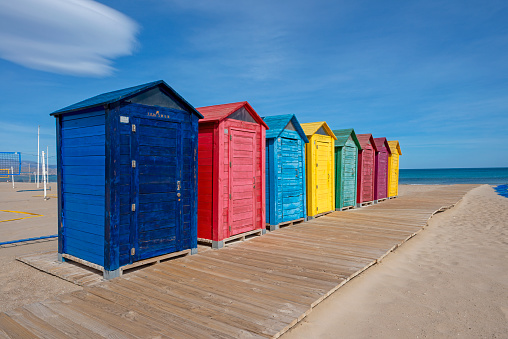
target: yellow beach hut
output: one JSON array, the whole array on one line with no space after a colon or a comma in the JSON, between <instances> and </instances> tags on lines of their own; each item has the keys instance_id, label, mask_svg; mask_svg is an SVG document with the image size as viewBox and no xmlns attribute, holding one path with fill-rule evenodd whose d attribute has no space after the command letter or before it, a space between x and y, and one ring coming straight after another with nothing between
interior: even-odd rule
<instances>
[{"instance_id":1,"label":"yellow beach hut","mask_svg":"<svg viewBox=\"0 0 508 339\"><path fill-rule=\"evenodd\" d=\"M305 145L306 163L307 201L307 212L308 220L328 212L335 210L335 201L334 170L335 166L334 155L334 142L337 138L325 122L316 122L312 123L303 123L301 126L310 142Z\"/></svg>"},{"instance_id":2,"label":"yellow beach hut","mask_svg":"<svg viewBox=\"0 0 508 339\"><path fill-rule=\"evenodd\" d=\"M393 141L388 141L389 146L391 151L391 155L389 155L388 166L388 197L398 197L398 190L399 168L399 156L402 154L398 140Z\"/></svg>"}]
</instances>

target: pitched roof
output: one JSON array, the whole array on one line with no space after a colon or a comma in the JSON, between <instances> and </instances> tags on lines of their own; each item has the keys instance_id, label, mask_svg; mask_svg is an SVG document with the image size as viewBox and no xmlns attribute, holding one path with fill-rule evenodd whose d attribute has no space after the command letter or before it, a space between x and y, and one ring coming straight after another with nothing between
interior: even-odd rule
<instances>
[{"instance_id":1,"label":"pitched roof","mask_svg":"<svg viewBox=\"0 0 508 339\"><path fill-rule=\"evenodd\" d=\"M379 150L384 146L388 151L390 155L392 153L386 138L384 137L380 137L378 138L374 138L374 141L378 150Z\"/></svg>"},{"instance_id":2,"label":"pitched roof","mask_svg":"<svg viewBox=\"0 0 508 339\"><path fill-rule=\"evenodd\" d=\"M291 122L298 133L301 137L304 142L307 143L309 142L307 137L301 127L299 122L294 114L288 114L284 115L271 116L263 117L264 122L267 124L270 129L266 133L266 138L276 138L280 135L287 125Z\"/></svg>"},{"instance_id":3,"label":"pitched roof","mask_svg":"<svg viewBox=\"0 0 508 339\"><path fill-rule=\"evenodd\" d=\"M372 136L372 134L357 134L358 142L359 140L361 147L362 145L362 149L364 149L370 140L370 142L377 153L378 150L374 140Z\"/></svg>"},{"instance_id":4,"label":"pitched roof","mask_svg":"<svg viewBox=\"0 0 508 339\"><path fill-rule=\"evenodd\" d=\"M240 102L225 104L217 105L201 107L196 109L205 117L199 121L202 122L221 121L239 109L243 107L247 110L258 123L264 125L268 130L268 127L261 117L257 113L247 101Z\"/></svg>"},{"instance_id":5,"label":"pitched roof","mask_svg":"<svg viewBox=\"0 0 508 339\"><path fill-rule=\"evenodd\" d=\"M51 113L54 116L70 112L93 107L114 103L134 96L149 89L159 86L163 87L181 101L184 106L199 117L204 118L201 114L171 87L162 80L156 81L136 86L114 91L101 94L79 102Z\"/></svg>"},{"instance_id":6,"label":"pitched roof","mask_svg":"<svg viewBox=\"0 0 508 339\"><path fill-rule=\"evenodd\" d=\"M346 143L350 136L351 137L360 151L362 148L355 133L353 128L348 128L350 129L333 130L333 132L337 138L335 142L335 147L343 147Z\"/></svg>"},{"instance_id":7,"label":"pitched roof","mask_svg":"<svg viewBox=\"0 0 508 339\"><path fill-rule=\"evenodd\" d=\"M396 148L400 156L402 154L401 151L400 146L398 140L394 140L392 141L388 141L388 143L392 153Z\"/></svg>"},{"instance_id":8,"label":"pitched roof","mask_svg":"<svg viewBox=\"0 0 508 339\"><path fill-rule=\"evenodd\" d=\"M306 123L300 124L303 130L308 137L314 135L322 126L329 136L330 135L333 139L337 139L333 132L332 131L329 127L326 122L323 121L321 122Z\"/></svg>"}]
</instances>

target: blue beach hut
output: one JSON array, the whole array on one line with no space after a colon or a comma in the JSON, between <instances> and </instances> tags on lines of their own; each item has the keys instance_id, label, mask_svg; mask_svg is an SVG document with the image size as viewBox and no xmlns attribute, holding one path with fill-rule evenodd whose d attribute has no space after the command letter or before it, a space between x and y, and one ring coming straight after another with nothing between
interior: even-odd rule
<instances>
[{"instance_id":1,"label":"blue beach hut","mask_svg":"<svg viewBox=\"0 0 508 339\"><path fill-rule=\"evenodd\" d=\"M56 118L58 194L58 254L60 260L72 260L103 271L106 279L117 277L126 269L177 255L197 252L197 158L198 120L203 116L162 80L151 83L102 94L51 113Z\"/></svg>"},{"instance_id":2,"label":"blue beach hut","mask_svg":"<svg viewBox=\"0 0 508 339\"><path fill-rule=\"evenodd\" d=\"M266 217L267 227L272 231L283 225L305 220L306 214L305 145L308 140L295 115L290 114L286 115L271 116L263 118L269 128L266 133Z\"/></svg>"}]
</instances>

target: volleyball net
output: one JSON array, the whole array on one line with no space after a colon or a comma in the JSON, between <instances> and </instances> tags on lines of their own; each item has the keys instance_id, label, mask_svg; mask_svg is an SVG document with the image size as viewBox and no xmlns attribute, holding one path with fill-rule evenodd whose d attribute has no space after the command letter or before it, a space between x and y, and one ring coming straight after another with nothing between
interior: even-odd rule
<instances>
[{"instance_id":1,"label":"volleyball net","mask_svg":"<svg viewBox=\"0 0 508 339\"><path fill-rule=\"evenodd\" d=\"M20 175L21 171L21 152L0 152L0 178L8 178L13 175Z\"/></svg>"}]
</instances>

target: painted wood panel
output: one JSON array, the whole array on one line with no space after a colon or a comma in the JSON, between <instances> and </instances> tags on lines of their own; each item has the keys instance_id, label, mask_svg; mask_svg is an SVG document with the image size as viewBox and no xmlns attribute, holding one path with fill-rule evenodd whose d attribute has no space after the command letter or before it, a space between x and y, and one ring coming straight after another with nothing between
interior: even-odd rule
<instances>
[{"instance_id":1,"label":"painted wood panel","mask_svg":"<svg viewBox=\"0 0 508 339\"><path fill-rule=\"evenodd\" d=\"M306 165L307 187L307 215L310 217L323 213L328 212L335 209L335 177L334 173L335 169L334 144L335 136L328 127L325 122L302 124L301 125L310 142L306 146ZM320 134L325 133L326 135Z\"/></svg>"},{"instance_id":2,"label":"painted wood panel","mask_svg":"<svg viewBox=\"0 0 508 339\"><path fill-rule=\"evenodd\" d=\"M105 111L101 109L96 109L80 115L73 115L62 119L60 135L61 145L59 153L61 157L60 163L61 181L61 222L65 228L61 237L62 251L69 254L102 266L104 265L104 220L105 190L105 146L106 142L105 123ZM90 249L83 253L86 248Z\"/></svg>"},{"instance_id":3,"label":"painted wood panel","mask_svg":"<svg viewBox=\"0 0 508 339\"><path fill-rule=\"evenodd\" d=\"M375 167L375 154L377 150L375 144L374 140L371 134L360 134L356 136L360 142L362 149L359 153L358 160L357 185L357 204L373 201L374 199L374 189Z\"/></svg>"},{"instance_id":4,"label":"painted wood panel","mask_svg":"<svg viewBox=\"0 0 508 339\"><path fill-rule=\"evenodd\" d=\"M399 142L397 141L388 141L389 146L391 151L388 161L388 196L391 197L398 196L399 167L399 158L401 154Z\"/></svg>"},{"instance_id":5,"label":"painted wood panel","mask_svg":"<svg viewBox=\"0 0 508 339\"><path fill-rule=\"evenodd\" d=\"M388 193L388 166L389 156L391 152L387 142L386 138L375 138L374 139L378 152L376 152L375 169L374 199L377 200L386 198Z\"/></svg>"},{"instance_id":6,"label":"painted wood panel","mask_svg":"<svg viewBox=\"0 0 508 339\"><path fill-rule=\"evenodd\" d=\"M58 174L59 190L59 253L66 253L102 266L106 272L115 271L121 266L151 257L191 248L197 248L197 133L199 113L163 81L148 84L97 96L53 113L57 120ZM133 102L139 96L144 103L151 100L167 104L172 107L156 107ZM158 94L154 97L145 95L147 90L156 89Z\"/></svg>"},{"instance_id":7,"label":"painted wood panel","mask_svg":"<svg viewBox=\"0 0 508 339\"><path fill-rule=\"evenodd\" d=\"M346 129L342 130L332 130L337 137L337 140L335 144L335 156L336 164L335 174L336 178L335 185L335 208L339 210L345 207L356 206L357 194L357 178L358 156L358 149L360 146L353 129Z\"/></svg>"},{"instance_id":8,"label":"painted wood panel","mask_svg":"<svg viewBox=\"0 0 508 339\"><path fill-rule=\"evenodd\" d=\"M203 176L203 189L199 189L198 208L198 229L199 237L218 242L233 235L264 227L265 213L265 142L264 138L266 126L247 102L242 103L230 104L198 108L205 116L205 120L200 123L200 137L199 151L200 155L207 156L199 164L199 176ZM234 115L237 119L227 117L242 109L242 114ZM244 114L249 114L252 118L245 118ZM245 120L237 120L244 116Z\"/></svg>"}]
</instances>

